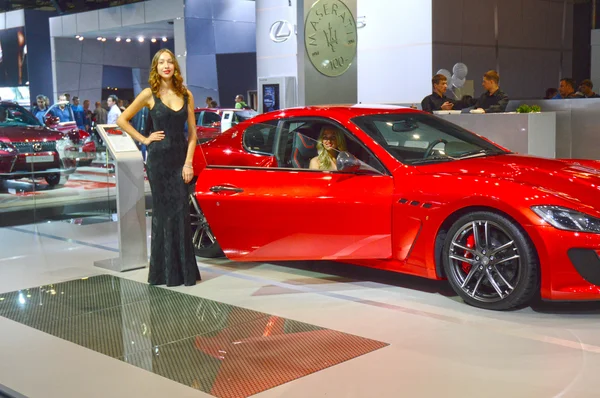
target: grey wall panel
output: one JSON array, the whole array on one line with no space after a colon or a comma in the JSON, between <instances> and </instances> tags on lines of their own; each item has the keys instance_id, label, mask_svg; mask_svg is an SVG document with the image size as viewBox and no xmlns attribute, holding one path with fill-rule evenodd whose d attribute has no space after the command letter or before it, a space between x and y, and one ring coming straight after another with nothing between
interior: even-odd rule
<instances>
[{"instance_id":1,"label":"grey wall panel","mask_svg":"<svg viewBox=\"0 0 600 398\"><path fill-rule=\"evenodd\" d=\"M78 95L80 99L81 104L83 104L83 101L87 99L91 102L90 108L92 111L95 107L94 103L97 101L101 101L102 92L101 88L94 88L96 89L79 90Z\"/></svg>"},{"instance_id":2,"label":"grey wall panel","mask_svg":"<svg viewBox=\"0 0 600 398\"><path fill-rule=\"evenodd\" d=\"M75 91L79 91L79 83L81 68L81 64L73 62L66 62L56 61L56 67L57 91L60 93Z\"/></svg>"},{"instance_id":3,"label":"grey wall panel","mask_svg":"<svg viewBox=\"0 0 600 398\"><path fill-rule=\"evenodd\" d=\"M82 57L82 62L90 64L102 64L103 58L103 49L104 43L96 40L84 40L82 43L83 48Z\"/></svg>"},{"instance_id":4,"label":"grey wall panel","mask_svg":"<svg viewBox=\"0 0 600 398\"><path fill-rule=\"evenodd\" d=\"M193 1L187 1L185 5L185 14L186 18L194 18L213 19L213 4L212 0L195 0Z\"/></svg>"},{"instance_id":5,"label":"grey wall panel","mask_svg":"<svg viewBox=\"0 0 600 398\"><path fill-rule=\"evenodd\" d=\"M220 100L218 90L214 89L210 89L203 87L188 85L187 88L191 91L194 98L195 107L200 107L204 106L205 98L209 96L213 98L220 105Z\"/></svg>"},{"instance_id":6,"label":"grey wall panel","mask_svg":"<svg viewBox=\"0 0 600 398\"><path fill-rule=\"evenodd\" d=\"M247 22L256 23L256 11L255 13L256 6L254 1L244 0L212 0L213 18L217 20L224 20L242 22Z\"/></svg>"},{"instance_id":7,"label":"grey wall panel","mask_svg":"<svg viewBox=\"0 0 600 398\"><path fill-rule=\"evenodd\" d=\"M63 35L70 35L74 37L77 33L77 17L76 13L71 15L65 15L60 18L62 18L63 26Z\"/></svg>"},{"instance_id":8,"label":"grey wall panel","mask_svg":"<svg viewBox=\"0 0 600 398\"><path fill-rule=\"evenodd\" d=\"M566 51L563 56L562 69L562 77L572 77L572 61L573 55L572 51Z\"/></svg>"},{"instance_id":9,"label":"grey wall panel","mask_svg":"<svg viewBox=\"0 0 600 398\"><path fill-rule=\"evenodd\" d=\"M12 11L4 13L5 21L5 28L8 29L17 27L21 27L25 26L25 21L24 10L15 10L17 11Z\"/></svg>"},{"instance_id":10,"label":"grey wall panel","mask_svg":"<svg viewBox=\"0 0 600 398\"><path fill-rule=\"evenodd\" d=\"M233 53L243 53L256 52L256 25L253 23L216 20L214 22L215 34L216 54Z\"/></svg>"},{"instance_id":11,"label":"grey wall panel","mask_svg":"<svg viewBox=\"0 0 600 398\"><path fill-rule=\"evenodd\" d=\"M145 8L145 23L152 22L169 20L173 20L184 17L184 0L150 0L139 4L143 4ZM187 3L194 3L200 0L194 0L192 1L187 1Z\"/></svg>"},{"instance_id":12,"label":"grey wall panel","mask_svg":"<svg viewBox=\"0 0 600 398\"><path fill-rule=\"evenodd\" d=\"M433 48L432 61L432 77L439 69L446 69L451 71L454 64L458 62L462 59L462 48L460 45L456 45L436 44L434 43L432 47ZM469 70L469 76L472 74Z\"/></svg>"},{"instance_id":13,"label":"grey wall panel","mask_svg":"<svg viewBox=\"0 0 600 398\"><path fill-rule=\"evenodd\" d=\"M463 43L483 45L495 45L494 20L494 0L463 0Z\"/></svg>"},{"instance_id":14,"label":"grey wall panel","mask_svg":"<svg viewBox=\"0 0 600 398\"><path fill-rule=\"evenodd\" d=\"M544 25L546 18L546 9L539 6L546 2L539 0L527 0L522 3L523 17L524 22L521 47L541 48L547 48L546 43L546 29ZM554 27L560 34L562 25L562 19L559 24L555 25ZM557 41L552 48L560 48L560 41ZM549 3L547 7L551 7Z\"/></svg>"},{"instance_id":15,"label":"grey wall panel","mask_svg":"<svg viewBox=\"0 0 600 398\"><path fill-rule=\"evenodd\" d=\"M503 0L498 2L498 11L499 33L498 40L500 46L519 46L523 44L524 36L523 38L524 20L523 15L522 0Z\"/></svg>"},{"instance_id":16,"label":"grey wall panel","mask_svg":"<svg viewBox=\"0 0 600 398\"><path fill-rule=\"evenodd\" d=\"M79 33L85 32L98 31L99 29L99 16L98 11L89 11L91 12L78 13L76 14L77 20L77 27Z\"/></svg>"},{"instance_id":17,"label":"grey wall panel","mask_svg":"<svg viewBox=\"0 0 600 398\"><path fill-rule=\"evenodd\" d=\"M558 69L560 53L555 51L534 50L520 49L500 49L501 88L512 98L543 98L547 87L558 87Z\"/></svg>"},{"instance_id":18,"label":"grey wall panel","mask_svg":"<svg viewBox=\"0 0 600 398\"><path fill-rule=\"evenodd\" d=\"M51 37L57 36L61 36L63 34L62 29L62 18L60 17L51 17L53 18L49 18L49 22L50 34ZM4 29L4 27L0 27L0 29Z\"/></svg>"},{"instance_id":19,"label":"grey wall panel","mask_svg":"<svg viewBox=\"0 0 600 398\"><path fill-rule=\"evenodd\" d=\"M82 42L75 39L67 38L55 38L55 58L57 61L74 62L81 62L82 58Z\"/></svg>"},{"instance_id":20,"label":"grey wall panel","mask_svg":"<svg viewBox=\"0 0 600 398\"><path fill-rule=\"evenodd\" d=\"M122 26L142 24L145 23L145 3L140 2L138 3L128 4L121 6L122 20Z\"/></svg>"},{"instance_id":21,"label":"grey wall panel","mask_svg":"<svg viewBox=\"0 0 600 398\"><path fill-rule=\"evenodd\" d=\"M150 63L150 57L149 42L140 43L136 41L132 41L131 43L118 43L116 42L108 41L103 43L103 64L106 65L147 68Z\"/></svg>"},{"instance_id":22,"label":"grey wall panel","mask_svg":"<svg viewBox=\"0 0 600 398\"><path fill-rule=\"evenodd\" d=\"M120 27L122 26L122 16L120 7L112 7L98 10L99 20L99 27L106 29L110 29Z\"/></svg>"},{"instance_id":23,"label":"grey wall panel","mask_svg":"<svg viewBox=\"0 0 600 398\"><path fill-rule=\"evenodd\" d=\"M198 87L204 87L210 89L218 89L218 83L216 61L216 55L187 55L187 79L188 85L192 85Z\"/></svg>"},{"instance_id":24,"label":"grey wall panel","mask_svg":"<svg viewBox=\"0 0 600 398\"><path fill-rule=\"evenodd\" d=\"M103 69L103 65L83 64L81 66L79 88L80 90L87 89L96 89L102 87Z\"/></svg>"},{"instance_id":25,"label":"grey wall panel","mask_svg":"<svg viewBox=\"0 0 600 398\"><path fill-rule=\"evenodd\" d=\"M462 43L463 37L463 0L432 0L432 6L434 11L432 14L432 24L433 40L444 43Z\"/></svg>"},{"instance_id":26,"label":"grey wall panel","mask_svg":"<svg viewBox=\"0 0 600 398\"><path fill-rule=\"evenodd\" d=\"M461 61L468 66L468 72L467 79L473 81L475 95L478 96L483 93L483 89L481 85L483 74L492 69L496 69L496 62L495 49L487 47L483 48L473 47L462 47L462 57Z\"/></svg>"},{"instance_id":27,"label":"grey wall panel","mask_svg":"<svg viewBox=\"0 0 600 398\"><path fill-rule=\"evenodd\" d=\"M566 18L565 41L565 48L572 50L573 48L573 28L574 8L574 4L567 4L566 9Z\"/></svg>"},{"instance_id":28,"label":"grey wall panel","mask_svg":"<svg viewBox=\"0 0 600 398\"><path fill-rule=\"evenodd\" d=\"M216 53L215 32L212 19L185 18L185 36L195 38L187 45L187 55L203 55L214 54Z\"/></svg>"}]
</instances>

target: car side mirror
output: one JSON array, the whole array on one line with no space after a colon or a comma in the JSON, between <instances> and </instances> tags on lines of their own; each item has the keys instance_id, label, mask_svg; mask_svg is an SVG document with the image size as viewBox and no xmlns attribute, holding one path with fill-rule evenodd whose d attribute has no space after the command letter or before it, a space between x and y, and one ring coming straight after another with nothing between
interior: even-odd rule
<instances>
[{"instance_id":1,"label":"car side mirror","mask_svg":"<svg viewBox=\"0 0 600 398\"><path fill-rule=\"evenodd\" d=\"M358 159L348 152L341 152L337 155L336 162L336 166L338 171L351 173L358 172L361 168L361 163Z\"/></svg>"},{"instance_id":2,"label":"car side mirror","mask_svg":"<svg viewBox=\"0 0 600 398\"><path fill-rule=\"evenodd\" d=\"M47 116L46 114L44 121L46 126L51 127L55 126L58 124L59 124L60 119L57 117L50 114L48 114Z\"/></svg>"}]
</instances>

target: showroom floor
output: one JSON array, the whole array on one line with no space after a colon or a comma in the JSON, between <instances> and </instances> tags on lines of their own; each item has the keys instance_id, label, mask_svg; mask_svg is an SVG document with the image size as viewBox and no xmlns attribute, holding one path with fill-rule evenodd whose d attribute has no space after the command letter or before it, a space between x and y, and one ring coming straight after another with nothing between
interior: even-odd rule
<instances>
[{"instance_id":1,"label":"showroom floor","mask_svg":"<svg viewBox=\"0 0 600 398\"><path fill-rule=\"evenodd\" d=\"M225 260L198 261L203 280L194 287L161 288L145 285L146 269L117 274L93 266L94 261L114 257L117 249L116 223L107 222L78 225L66 222L54 222L45 224L0 228L0 384L28 397L242 397L254 394L258 397L509 397L597 397L597 376L600 370L600 303L568 304L539 304L513 312L489 312L468 307L458 300L444 283L332 262L268 263L235 263Z\"/></svg>"}]
</instances>

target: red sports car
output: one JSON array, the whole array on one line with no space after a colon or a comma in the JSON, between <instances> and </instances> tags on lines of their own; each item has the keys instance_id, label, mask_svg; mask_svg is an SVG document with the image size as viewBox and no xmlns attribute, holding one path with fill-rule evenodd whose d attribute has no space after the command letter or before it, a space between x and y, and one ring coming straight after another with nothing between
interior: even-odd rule
<instances>
[{"instance_id":1,"label":"red sports car","mask_svg":"<svg viewBox=\"0 0 600 398\"><path fill-rule=\"evenodd\" d=\"M194 243L199 256L218 256L221 249L228 258L238 261L336 260L435 279L447 278L455 291L469 304L488 309L504 310L528 303L539 292L547 300L600 300L600 163L588 160L553 160L515 154L475 134L436 117L412 109L360 105L298 108L264 114L238 125L198 148L194 166L199 173L191 203L194 214Z\"/></svg>"}]
</instances>

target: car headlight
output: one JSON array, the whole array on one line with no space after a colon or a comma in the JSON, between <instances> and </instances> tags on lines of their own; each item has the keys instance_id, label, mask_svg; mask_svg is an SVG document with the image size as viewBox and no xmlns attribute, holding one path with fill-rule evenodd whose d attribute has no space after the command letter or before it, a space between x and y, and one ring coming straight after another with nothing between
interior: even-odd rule
<instances>
[{"instance_id":1,"label":"car headlight","mask_svg":"<svg viewBox=\"0 0 600 398\"><path fill-rule=\"evenodd\" d=\"M0 142L0 150L2 150L8 152L12 152L15 150L13 146L5 142L1 141Z\"/></svg>"},{"instance_id":2,"label":"car headlight","mask_svg":"<svg viewBox=\"0 0 600 398\"><path fill-rule=\"evenodd\" d=\"M537 215L556 228L563 230L579 232L600 233L600 219L591 216L574 210L558 206L533 206L532 209Z\"/></svg>"}]
</instances>

